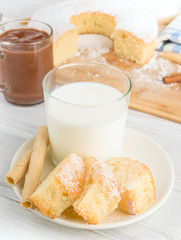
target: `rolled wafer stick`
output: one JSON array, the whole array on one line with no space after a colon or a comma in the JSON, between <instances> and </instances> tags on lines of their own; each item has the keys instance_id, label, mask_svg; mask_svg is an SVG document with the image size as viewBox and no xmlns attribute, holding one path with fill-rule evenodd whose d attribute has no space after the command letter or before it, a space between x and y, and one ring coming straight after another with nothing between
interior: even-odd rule
<instances>
[{"instance_id":1,"label":"rolled wafer stick","mask_svg":"<svg viewBox=\"0 0 181 240\"><path fill-rule=\"evenodd\" d=\"M5 178L7 183L14 186L24 177L27 172L30 159L32 151L32 149L29 150L21 157L19 161L16 162L16 163L10 171L6 174Z\"/></svg>"},{"instance_id":2,"label":"rolled wafer stick","mask_svg":"<svg viewBox=\"0 0 181 240\"><path fill-rule=\"evenodd\" d=\"M176 63L181 64L181 54L176 53L172 52L161 52L160 55L164 58L171 61Z\"/></svg>"},{"instance_id":3,"label":"rolled wafer stick","mask_svg":"<svg viewBox=\"0 0 181 240\"><path fill-rule=\"evenodd\" d=\"M34 143L33 150L30 160L29 165L28 171L25 178L25 181L22 193L22 198L21 203L22 207L26 208L30 208L33 204L29 198L36 189L39 184L39 182L42 170L47 149L49 143L48 134L48 130L47 126L41 126L38 130L38 132Z\"/></svg>"}]
</instances>

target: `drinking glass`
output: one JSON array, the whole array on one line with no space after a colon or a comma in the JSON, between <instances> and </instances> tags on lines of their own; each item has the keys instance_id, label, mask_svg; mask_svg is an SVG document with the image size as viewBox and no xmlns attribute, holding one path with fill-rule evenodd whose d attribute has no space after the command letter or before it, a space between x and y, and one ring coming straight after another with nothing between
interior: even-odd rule
<instances>
[{"instance_id":1,"label":"drinking glass","mask_svg":"<svg viewBox=\"0 0 181 240\"><path fill-rule=\"evenodd\" d=\"M129 98L131 87L131 80L126 74L119 69L109 65L97 63L80 62L82 63L74 63L63 65L54 69L47 74L43 81L43 86L50 143L53 161L57 163L61 161L70 153L74 152L84 158L91 156L96 157L103 161L105 161L111 158L121 156L128 106Z\"/></svg>"},{"instance_id":2,"label":"drinking glass","mask_svg":"<svg viewBox=\"0 0 181 240\"><path fill-rule=\"evenodd\" d=\"M42 82L43 78L53 67L53 57L52 40L52 36L53 32L51 27L47 24L43 22L31 20L16 20L14 21L8 22L0 25L0 86L0 90L8 101L17 104L21 104L25 105L34 104L43 101L43 95ZM14 30L18 30L22 29L34 29L46 32L47 33L47 37L43 39L38 39L31 42L13 42L6 40L1 39L1 38L5 33L7 31Z\"/></svg>"}]
</instances>

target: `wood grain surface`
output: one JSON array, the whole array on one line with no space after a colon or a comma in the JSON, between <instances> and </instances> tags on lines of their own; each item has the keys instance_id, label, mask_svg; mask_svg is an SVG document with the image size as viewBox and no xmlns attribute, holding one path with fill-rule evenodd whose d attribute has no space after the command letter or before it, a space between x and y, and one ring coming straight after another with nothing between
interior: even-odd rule
<instances>
[{"instance_id":1,"label":"wood grain surface","mask_svg":"<svg viewBox=\"0 0 181 240\"><path fill-rule=\"evenodd\" d=\"M178 91L171 90L168 92L161 92L154 88L153 90L144 89L138 90L135 88L133 88L130 99L130 102L129 107L132 109L140 111L154 115L160 117L180 123L181 123L181 91L176 90Z\"/></svg>"},{"instance_id":2,"label":"wood grain surface","mask_svg":"<svg viewBox=\"0 0 181 240\"><path fill-rule=\"evenodd\" d=\"M134 74L133 69L141 67L124 59L120 62L120 57L116 56L114 53L110 52L105 56L108 63L113 65L128 73L132 81L132 88L129 107L132 109L150 114L167 119L180 123L181 123L181 83L177 83L173 85L167 86L163 83L159 81L158 85L158 79L159 71L162 71L161 67L150 69L146 69L144 72L144 76L146 79L139 82L137 80L141 73ZM181 68L178 69L178 64L168 61L174 72L179 71ZM159 63L161 57L160 56L156 57L156 58ZM156 60L154 64L157 64ZM146 80L149 79L150 81Z\"/></svg>"}]
</instances>

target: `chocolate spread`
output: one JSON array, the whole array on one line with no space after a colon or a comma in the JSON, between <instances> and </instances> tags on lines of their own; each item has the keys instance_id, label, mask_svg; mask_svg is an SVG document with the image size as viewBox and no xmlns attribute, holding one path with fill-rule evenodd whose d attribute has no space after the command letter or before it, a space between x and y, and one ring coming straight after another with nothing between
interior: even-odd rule
<instances>
[{"instance_id":1,"label":"chocolate spread","mask_svg":"<svg viewBox=\"0 0 181 240\"><path fill-rule=\"evenodd\" d=\"M0 66L0 81L5 83L7 86L7 92L3 94L5 95L6 99L14 103L23 104L31 104L39 102L43 100L43 96L42 83L43 78L53 67L53 54L51 37L46 32L31 28L23 28L21 29L12 29L7 31L0 35L0 49L1 53Z\"/></svg>"}]
</instances>

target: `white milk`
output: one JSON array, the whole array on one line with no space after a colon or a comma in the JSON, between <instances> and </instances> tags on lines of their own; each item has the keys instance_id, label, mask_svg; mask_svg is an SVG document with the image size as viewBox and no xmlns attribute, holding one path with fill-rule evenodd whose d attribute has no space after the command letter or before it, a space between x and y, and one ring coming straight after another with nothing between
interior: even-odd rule
<instances>
[{"instance_id":1,"label":"white milk","mask_svg":"<svg viewBox=\"0 0 181 240\"><path fill-rule=\"evenodd\" d=\"M49 133L51 148L53 153L53 157L56 162L60 162L68 154L72 152L76 153L85 158L89 156L95 156L104 161L113 157L120 156L127 114L127 105L125 99L123 99L112 104L107 104L122 97L122 94L116 89L110 86L104 84L92 82L77 82L64 85L55 90L50 94L56 98L49 97L46 108L47 108L47 116ZM80 104L86 106L73 105L68 103ZM94 106L98 104L106 104L103 106Z\"/></svg>"}]
</instances>

